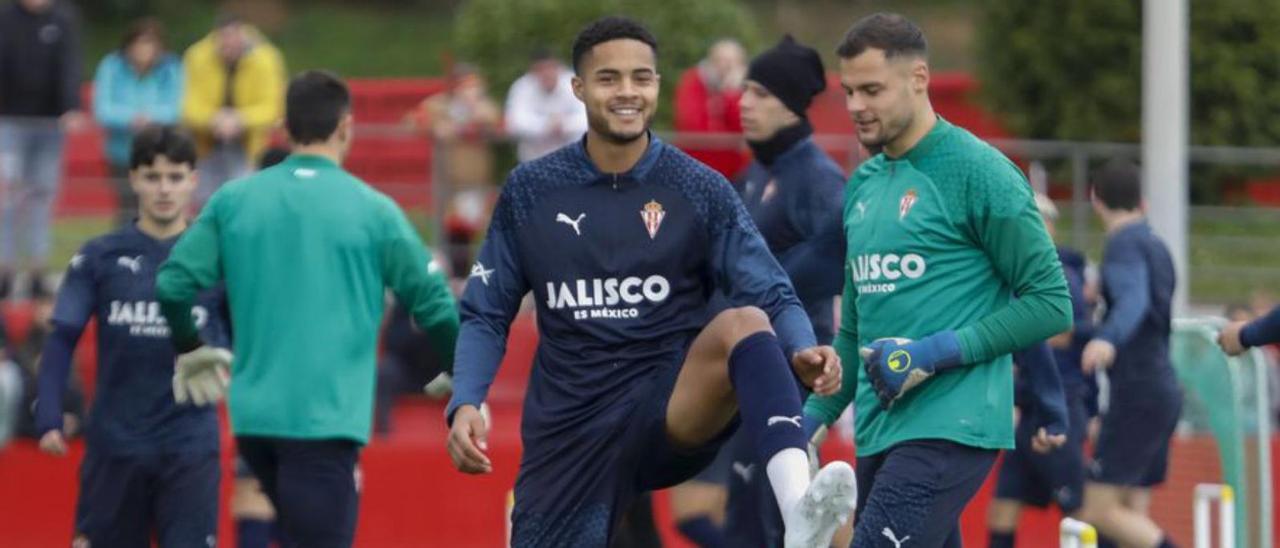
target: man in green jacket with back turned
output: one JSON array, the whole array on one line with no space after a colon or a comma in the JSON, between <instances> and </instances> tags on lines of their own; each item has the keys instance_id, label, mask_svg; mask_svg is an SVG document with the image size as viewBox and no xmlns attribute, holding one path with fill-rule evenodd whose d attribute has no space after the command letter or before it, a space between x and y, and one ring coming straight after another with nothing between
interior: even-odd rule
<instances>
[{"instance_id":1,"label":"man in green jacket with back turned","mask_svg":"<svg viewBox=\"0 0 1280 548\"><path fill-rule=\"evenodd\" d=\"M389 286L420 327L430 335L443 363L451 363L459 323L455 304L442 273L432 265L425 247L396 204L338 166L350 145L353 125L350 93L343 82L329 73L312 71L296 76L287 88L285 124L295 152L281 164L226 185L214 194L192 227L179 240L157 277L157 296L179 353L174 380L175 399L202 404L215 402L224 392L232 354L202 345L189 313L196 291L225 279L233 326L234 367L230 367L230 416L239 451L276 507L286 536L302 546L350 546L354 534L358 502L354 472L360 446L368 441L374 391L377 330L383 317L384 289Z\"/></svg>"}]
</instances>

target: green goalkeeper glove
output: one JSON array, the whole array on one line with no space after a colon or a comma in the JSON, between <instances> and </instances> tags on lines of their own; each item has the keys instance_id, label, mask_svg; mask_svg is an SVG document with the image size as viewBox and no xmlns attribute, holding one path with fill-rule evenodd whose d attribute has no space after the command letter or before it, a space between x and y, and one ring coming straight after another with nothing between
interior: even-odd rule
<instances>
[{"instance_id":1,"label":"green goalkeeper glove","mask_svg":"<svg viewBox=\"0 0 1280 548\"><path fill-rule=\"evenodd\" d=\"M207 346L201 346L196 349L178 356L173 379L173 391L175 401L180 404L190 402L198 406L202 406L215 403L224 397L229 385L229 369L233 360L233 354L225 349Z\"/></svg>"}]
</instances>

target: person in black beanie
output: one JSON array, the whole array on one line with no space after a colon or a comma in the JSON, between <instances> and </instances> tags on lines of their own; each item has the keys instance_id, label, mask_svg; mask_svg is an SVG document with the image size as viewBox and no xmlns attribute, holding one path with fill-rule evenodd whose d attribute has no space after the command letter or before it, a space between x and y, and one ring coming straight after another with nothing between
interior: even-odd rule
<instances>
[{"instance_id":1,"label":"person in black beanie","mask_svg":"<svg viewBox=\"0 0 1280 548\"><path fill-rule=\"evenodd\" d=\"M807 112L814 98L826 88L826 74L819 54L788 35L772 48L758 55L750 64L739 106L744 135L755 157L745 174L742 199L773 254L789 275L796 292L808 313L819 344L829 344L834 338L834 298L841 293L845 243L842 227L843 190L846 178L839 166L814 142ZM731 474L725 528L727 546L780 546L783 535L782 520L767 483L754 474ZM726 449L734 451L733 470L740 470L752 465L750 444L735 439Z\"/></svg>"},{"instance_id":2,"label":"person in black beanie","mask_svg":"<svg viewBox=\"0 0 1280 548\"><path fill-rule=\"evenodd\" d=\"M739 103L740 109L750 111L741 113L744 135L760 163L768 166L781 154L813 133L806 114L814 97L826 89L826 77L821 59L816 51L797 42L788 34L774 47L762 53L750 62L743 95Z\"/></svg>"},{"instance_id":3,"label":"person in black beanie","mask_svg":"<svg viewBox=\"0 0 1280 548\"><path fill-rule=\"evenodd\" d=\"M773 253L787 272L810 317L819 341L831 341L833 337L833 299L842 289L843 236L841 224L845 176L838 165L815 144L806 111L815 97L826 88L824 67L817 52L786 36L775 46L759 55L751 62L740 104L744 135L755 157L743 184L743 200Z\"/></svg>"}]
</instances>

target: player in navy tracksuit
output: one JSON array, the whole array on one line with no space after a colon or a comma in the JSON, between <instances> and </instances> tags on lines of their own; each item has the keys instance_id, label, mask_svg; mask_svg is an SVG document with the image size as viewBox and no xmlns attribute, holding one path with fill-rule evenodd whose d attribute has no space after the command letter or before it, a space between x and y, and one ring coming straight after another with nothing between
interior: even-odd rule
<instances>
[{"instance_id":1,"label":"player in navy tracksuit","mask_svg":"<svg viewBox=\"0 0 1280 548\"><path fill-rule=\"evenodd\" d=\"M1169 359L1172 298L1176 282L1173 264L1165 244L1152 232L1143 215L1139 167L1127 161L1113 161L1094 176L1094 207L1109 232L1101 266L1103 297L1109 310L1084 350L1081 365L1086 373L1104 367L1110 382L1109 406L1102 418L1101 428L1090 467L1081 517L1119 545L1171 547L1167 536L1132 502L1147 498L1149 489L1165 481L1170 439L1180 414L1182 395Z\"/></svg>"},{"instance_id":2,"label":"player in navy tracksuit","mask_svg":"<svg viewBox=\"0 0 1280 548\"><path fill-rule=\"evenodd\" d=\"M829 344L834 336L833 298L843 290L844 236L842 226L844 188L847 178L838 166L812 139L813 129L805 113L813 98L825 89L825 72L818 53L787 36L775 47L762 53L751 62L740 107L746 140L755 157L745 176L743 200L770 249L788 275L812 323L819 344Z\"/></svg>"},{"instance_id":3,"label":"player in navy tracksuit","mask_svg":"<svg viewBox=\"0 0 1280 548\"><path fill-rule=\"evenodd\" d=\"M130 165L130 182L140 198L140 217L135 223L86 243L72 259L58 295L39 373L36 418L42 451L62 455L67 451L62 432L62 394L69 375L73 350L88 320L97 318L98 382L86 429L87 449L80 469L80 490L75 523L76 534L94 547L148 547L153 537L164 547L214 546L218 506L219 458L219 428L216 408L175 404L172 388L175 354L154 296L156 271L187 224L184 215L196 185L194 145L188 137L170 128L151 127L134 139ZM207 340L222 346L228 345L225 306L220 290L207 292L193 313Z\"/></svg>"},{"instance_id":4,"label":"player in navy tracksuit","mask_svg":"<svg viewBox=\"0 0 1280 548\"><path fill-rule=\"evenodd\" d=\"M1085 476L1084 445L1090 416L1089 403L1091 389L1080 367L1081 352L1094 331L1090 307L1084 296L1085 257L1073 249L1060 246L1058 252L1071 297L1073 309L1073 329L1049 340L1051 355L1038 354L1039 347L1014 354L1019 373L1015 378L1015 401L1022 414L1015 433L1016 449L1004 453L997 477L996 498L988 510L989 547L994 548L1013 548L1020 509L1023 503L1041 508L1052 502L1065 514L1073 514L1082 506ZM1051 359L1059 371L1069 422L1065 446L1048 452L1034 446L1035 426L1041 423L1035 416L1038 410L1025 372L1036 369L1032 361L1047 361ZM1053 237L1058 211L1046 195L1036 195L1036 202L1049 233Z\"/></svg>"},{"instance_id":5,"label":"player in navy tracksuit","mask_svg":"<svg viewBox=\"0 0 1280 548\"><path fill-rule=\"evenodd\" d=\"M831 393L840 382L839 365L831 347L817 347L803 307L725 178L649 134L648 128L658 102L657 43L645 28L626 18L608 17L589 24L573 45L574 91L587 109L590 129L584 139L516 169L508 178L462 300L462 322L455 362L454 396L447 410L452 427L448 447L457 467L467 473L489 473L493 465L485 454L487 425L478 411L504 352L508 327L526 293L533 291L540 335L522 417L523 452L513 508L513 546L606 546L620 514L637 494L683 482L705 466L739 425L753 441L783 510L788 546L824 545L853 504L852 471L846 463L829 464L810 482L795 374L820 393ZM724 293L731 307L714 315L707 302L714 293Z\"/></svg>"},{"instance_id":6,"label":"player in navy tracksuit","mask_svg":"<svg viewBox=\"0 0 1280 548\"><path fill-rule=\"evenodd\" d=\"M847 178L836 163L811 139L813 131L806 114L812 99L826 88L825 72L818 53L786 36L778 44L754 58L750 63L740 104L744 135L755 159L747 169L743 187L743 200L769 248L787 274L812 324L818 344L831 344L834 334L834 297L842 291L845 246L842 225L844 188ZM780 546L782 539L782 520L766 481L753 471L759 469L749 443L738 436L730 446L732 473L728 474L729 496L724 531L726 546Z\"/></svg>"}]
</instances>

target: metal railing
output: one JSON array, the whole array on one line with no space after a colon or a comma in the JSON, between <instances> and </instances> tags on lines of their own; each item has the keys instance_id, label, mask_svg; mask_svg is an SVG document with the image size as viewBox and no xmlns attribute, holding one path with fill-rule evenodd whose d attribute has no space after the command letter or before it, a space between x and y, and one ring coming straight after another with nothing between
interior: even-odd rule
<instances>
[{"instance_id":1,"label":"metal railing","mask_svg":"<svg viewBox=\"0 0 1280 548\"><path fill-rule=\"evenodd\" d=\"M1280 209L1248 207L1194 206L1189 211L1190 281L1189 286L1202 289L1192 294L1195 301L1219 303L1229 299L1240 299L1244 290L1229 289L1233 284L1267 288L1280 293L1280 252L1274 257L1257 251L1269 249L1272 229L1280 233ZM1056 174L1059 181L1069 184L1071 198L1060 205L1064 214L1062 242L1087 251L1096 259L1100 258L1102 231L1093 219L1088 198L1088 179L1090 167L1099 161L1113 157L1139 158L1141 151L1139 144L1121 143L992 139L991 144L1015 159L1050 166L1051 170L1038 170ZM1189 147L1189 161L1192 165L1243 166L1280 171L1280 147L1250 148L1211 146ZM440 221L449 197L449 187L438 167L422 165L422 178L414 181L378 181L377 186L397 194L430 193L431 210L425 212L433 239L441 237ZM746 144L741 135L729 133L679 133L662 131L659 136L676 146L706 150L743 150ZM817 134L814 141L850 171L865 158L866 152L852 134ZM424 138L423 134L402 124L359 124L356 133L357 142L371 137L421 141L423 146L438 147L439 143ZM1201 225L1221 225L1251 219L1261 228L1256 232L1200 230ZM97 188L108 181L82 178L66 180L63 192L77 188ZM495 171L495 186L501 183L506 165L499 165ZM1033 184L1045 185L1049 177L1037 177L1037 170L1032 170ZM493 142L497 146L511 146L512 140L500 137ZM434 181L428 189L418 189L419 180ZM1232 261L1218 260L1217 256L1240 257ZM1216 256L1206 256L1203 250L1217 250ZM438 148L432 157L441 158Z\"/></svg>"}]
</instances>

